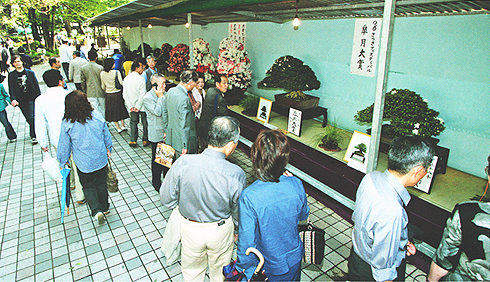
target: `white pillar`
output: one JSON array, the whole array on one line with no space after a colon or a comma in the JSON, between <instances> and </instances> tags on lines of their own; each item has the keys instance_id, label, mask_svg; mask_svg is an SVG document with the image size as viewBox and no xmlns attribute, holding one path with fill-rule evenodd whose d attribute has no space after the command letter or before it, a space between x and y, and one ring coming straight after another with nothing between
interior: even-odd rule
<instances>
[{"instance_id":1,"label":"white pillar","mask_svg":"<svg viewBox=\"0 0 490 282\"><path fill-rule=\"evenodd\" d=\"M139 19L139 23L140 35L141 42L142 52L143 59L147 58L146 57L144 49L143 31L142 28L141 19Z\"/></svg>"},{"instance_id":2,"label":"white pillar","mask_svg":"<svg viewBox=\"0 0 490 282\"><path fill-rule=\"evenodd\" d=\"M110 37L108 31L108 27L109 26L105 25L106 36L107 40L107 47L109 51L110 49Z\"/></svg>"},{"instance_id":3,"label":"white pillar","mask_svg":"<svg viewBox=\"0 0 490 282\"><path fill-rule=\"evenodd\" d=\"M193 68L194 64L193 49L193 44L192 25L192 18L191 13L188 13L187 16L189 26L188 30L189 42L189 52L190 60L189 65L190 63L190 68Z\"/></svg>"},{"instance_id":4,"label":"white pillar","mask_svg":"<svg viewBox=\"0 0 490 282\"><path fill-rule=\"evenodd\" d=\"M386 89L386 83L388 71L390 54L391 49L392 31L395 7L395 0L385 0L381 35L380 50L380 56L378 61L378 65L376 89L376 93L373 114L371 137L368 155L367 171L368 173L376 170L378 161L379 151L379 146L381 134Z\"/></svg>"}]
</instances>

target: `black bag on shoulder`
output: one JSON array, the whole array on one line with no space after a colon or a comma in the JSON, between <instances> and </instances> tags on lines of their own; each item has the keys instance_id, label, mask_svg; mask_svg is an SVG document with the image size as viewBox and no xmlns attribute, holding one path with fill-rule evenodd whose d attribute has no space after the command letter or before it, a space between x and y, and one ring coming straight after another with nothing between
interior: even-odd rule
<instances>
[{"instance_id":1,"label":"black bag on shoulder","mask_svg":"<svg viewBox=\"0 0 490 282\"><path fill-rule=\"evenodd\" d=\"M115 88L119 90L121 90L123 87L119 81L118 76L119 70L116 70L115 83Z\"/></svg>"}]
</instances>

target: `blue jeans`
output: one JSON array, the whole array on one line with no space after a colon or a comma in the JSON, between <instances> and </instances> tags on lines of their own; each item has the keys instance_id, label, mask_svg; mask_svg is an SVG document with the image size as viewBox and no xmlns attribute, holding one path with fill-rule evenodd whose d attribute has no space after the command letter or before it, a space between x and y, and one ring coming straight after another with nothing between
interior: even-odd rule
<instances>
[{"instance_id":1,"label":"blue jeans","mask_svg":"<svg viewBox=\"0 0 490 282\"><path fill-rule=\"evenodd\" d=\"M3 125L5 128L7 137L9 140L16 139L17 137L17 135L14 130L12 126L7 117L7 114L5 110L1 111L0 112L0 121Z\"/></svg>"},{"instance_id":2,"label":"blue jeans","mask_svg":"<svg viewBox=\"0 0 490 282\"><path fill-rule=\"evenodd\" d=\"M30 137L32 138L36 138L34 123L34 111L35 107L34 105L34 101L29 101L20 103L19 102L19 106L30 128Z\"/></svg>"}]
</instances>

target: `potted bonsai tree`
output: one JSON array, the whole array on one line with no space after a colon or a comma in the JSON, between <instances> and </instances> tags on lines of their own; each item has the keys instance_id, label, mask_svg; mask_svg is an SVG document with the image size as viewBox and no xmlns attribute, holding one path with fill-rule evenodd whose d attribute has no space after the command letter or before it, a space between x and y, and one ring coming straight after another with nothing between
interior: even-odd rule
<instances>
[{"instance_id":1,"label":"potted bonsai tree","mask_svg":"<svg viewBox=\"0 0 490 282\"><path fill-rule=\"evenodd\" d=\"M312 69L299 59L288 55L277 59L272 66L266 73L267 76L257 84L260 89L284 89L290 93L275 95L275 102L301 110L317 107L320 98L304 94L303 91L319 89L320 83Z\"/></svg>"},{"instance_id":2,"label":"potted bonsai tree","mask_svg":"<svg viewBox=\"0 0 490 282\"><path fill-rule=\"evenodd\" d=\"M424 137L428 137L437 136L445 129L443 120L439 117L439 112L429 108L427 101L423 99L420 95L412 91L405 89L393 89L385 95L385 103L383 115L383 119L390 122L389 126L383 125L382 133L388 137L392 137L408 135L416 135ZM372 123L374 104L358 112L355 116L356 120L362 123Z\"/></svg>"},{"instance_id":3,"label":"potted bonsai tree","mask_svg":"<svg viewBox=\"0 0 490 282\"><path fill-rule=\"evenodd\" d=\"M258 96L254 95L246 95L244 99L239 104L243 109L242 113L248 116L254 116L257 114L257 110L259 105L260 99Z\"/></svg>"},{"instance_id":4,"label":"potted bonsai tree","mask_svg":"<svg viewBox=\"0 0 490 282\"><path fill-rule=\"evenodd\" d=\"M343 141L343 137L340 130L334 125L329 125L324 128L324 131L315 136L314 140L315 140L316 145L317 145L325 150L337 152L341 150L339 146L339 144Z\"/></svg>"}]
</instances>

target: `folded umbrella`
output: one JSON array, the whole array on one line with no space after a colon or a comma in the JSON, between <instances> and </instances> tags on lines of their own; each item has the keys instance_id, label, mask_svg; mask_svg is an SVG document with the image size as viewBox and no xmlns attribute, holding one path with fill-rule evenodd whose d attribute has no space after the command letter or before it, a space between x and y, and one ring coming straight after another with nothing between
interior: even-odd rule
<instances>
[{"instance_id":1,"label":"folded umbrella","mask_svg":"<svg viewBox=\"0 0 490 282\"><path fill-rule=\"evenodd\" d=\"M70 193L69 184L69 174L71 169L69 167L65 166L66 167L61 170L61 174L63 179L61 197L61 204L60 202L61 210L61 223L65 222L64 221L64 217L65 209L65 206L67 210L67 214L69 214Z\"/></svg>"}]
</instances>

